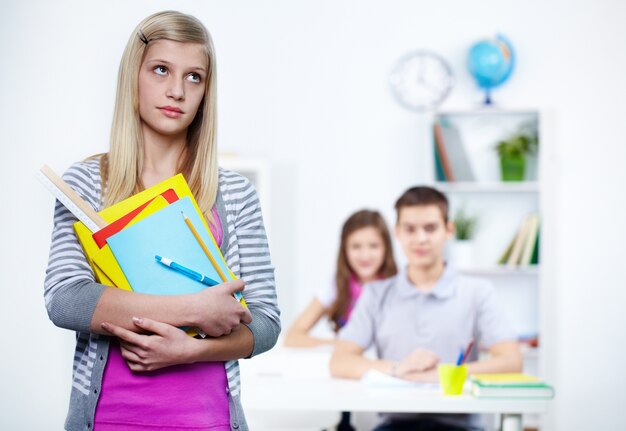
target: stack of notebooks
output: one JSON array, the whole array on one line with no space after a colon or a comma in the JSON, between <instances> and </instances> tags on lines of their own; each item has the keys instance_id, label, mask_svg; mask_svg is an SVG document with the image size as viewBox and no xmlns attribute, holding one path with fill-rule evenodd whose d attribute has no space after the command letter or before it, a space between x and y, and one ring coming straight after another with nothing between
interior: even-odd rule
<instances>
[{"instance_id":1,"label":"stack of notebooks","mask_svg":"<svg viewBox=\"0 0 626 431\"><path fill-rule=\"evenodd\" d=\"M192 194L182 174L178 174L125 200L103 210L98 213L108 224L96 232L92 232L81 222L74 223L74 229L99 282L111 286L143 293L169 295L194 293L206 288L207 284L199 281L167 266L157 260L158 255L179 264L219 283L237 279L228 267ZM237 296L241 303L245 305L243 297Z\"/></svg>"},{"instance_id":2,"label":"stack of notebooks","mask_svg":"<svg viewBox=\"0 0 626 431\"><path fill-rule=\"evenodd\" d=\"M537 377L519 373L509 373L505 374L477 374L470 376L471 390L471 394L476 397L483 398L553 398L554 394L553 388Z\"/></svg>"}]
</instances>

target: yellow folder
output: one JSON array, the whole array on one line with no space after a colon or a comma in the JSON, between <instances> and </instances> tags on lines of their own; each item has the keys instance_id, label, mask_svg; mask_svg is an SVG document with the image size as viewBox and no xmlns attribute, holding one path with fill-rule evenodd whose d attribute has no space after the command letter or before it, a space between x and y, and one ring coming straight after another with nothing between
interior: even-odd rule
<instances>
[{"instance_id":1,"label":"yellow folder","mask_svg":"<svg viewBox=\"0 0 626 431\"><path fill-rule=\"evenodd\" d=\"M206 229L210 232L208 224L196 202L191 191L182 174L178 174L170 178L128 198L112 206L102 210L98 213L107 223L111 223L151 200L159 196L168 189L173 189L179 198L189 196ZM103 284L128 290L132 290L122 271L110 250L102 251L93 239L91 231L81 222L77 222L73 225L86 257L93 269L97 280ZM142 212L143 218L156 211L155 207L149 205ZM151 206L150 213L143 213ZM156 206L164 201L157 200ZM236 278L231 271L231 277Z\"/></svg>"},{"instance_id":2,"label":"yellow folder","mask_svg":"<svg viewBox=\"0 0 626 431\"><path fill-rule=\"evenodd\" d=\"M119 265L108 244L107 243L104 247L98 250L93 254L92 259L94 263L114 285L122 289L131 291L132 289ZM158 196L125 226L128 227L152 214L168 205L167 200L161 196Z\"/></svg>"}]
</instances>

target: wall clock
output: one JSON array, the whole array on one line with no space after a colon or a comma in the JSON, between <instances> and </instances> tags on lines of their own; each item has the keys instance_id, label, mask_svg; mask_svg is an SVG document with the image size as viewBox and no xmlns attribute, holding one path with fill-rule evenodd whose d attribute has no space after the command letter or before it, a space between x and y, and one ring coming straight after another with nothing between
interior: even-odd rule
<instances>
[{"instance_id":1,"label":"wall clock","mask_svg":"<svg viewBox=\"0 0 626 431\"><path fill-rule=\"evenodd\" d=\"M451 68L447 62L439 55L429 51L419 50L408 53L399 60L392 72L389 79L392 92L397 101L404 107L413 111L426 111L434 108L441 104L449 94L454 84L454 79Z\"/></svg>"}]
</instances>

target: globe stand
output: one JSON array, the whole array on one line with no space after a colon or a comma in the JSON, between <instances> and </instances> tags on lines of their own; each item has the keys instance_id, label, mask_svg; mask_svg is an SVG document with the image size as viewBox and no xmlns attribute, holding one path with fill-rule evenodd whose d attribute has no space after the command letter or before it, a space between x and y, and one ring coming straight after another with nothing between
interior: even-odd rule
<instances>
[{"instance_id":1,"label":"globe stand","mask_svg":"<svg viewBox=\"0 0 626 431\"><path fill-rule=\"evenodd\" d=\"M489 90L486 90L485 93L485 98L483 104L489 106L493 105L492 104L491 94Z\"/></svg>"}]
</instances>

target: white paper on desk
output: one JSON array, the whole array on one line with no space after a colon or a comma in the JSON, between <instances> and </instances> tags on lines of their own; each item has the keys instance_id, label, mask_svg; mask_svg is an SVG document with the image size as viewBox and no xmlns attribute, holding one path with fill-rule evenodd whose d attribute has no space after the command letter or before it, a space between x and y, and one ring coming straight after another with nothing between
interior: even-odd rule
<instances>
[{"instance_id":1,"label":"white paper on desk","mask_svg":"<svg viewBox=\"0 0 626 431\"><path fill-rule=\"evenodd\" d=\"M393 377L377 370L370 370L362 376L361 381L369 386L376 387L399 387L418 388L428 390L440 390L440 385L436 383L431 383L413 382Z\"/></svg>"}]
</instances>

